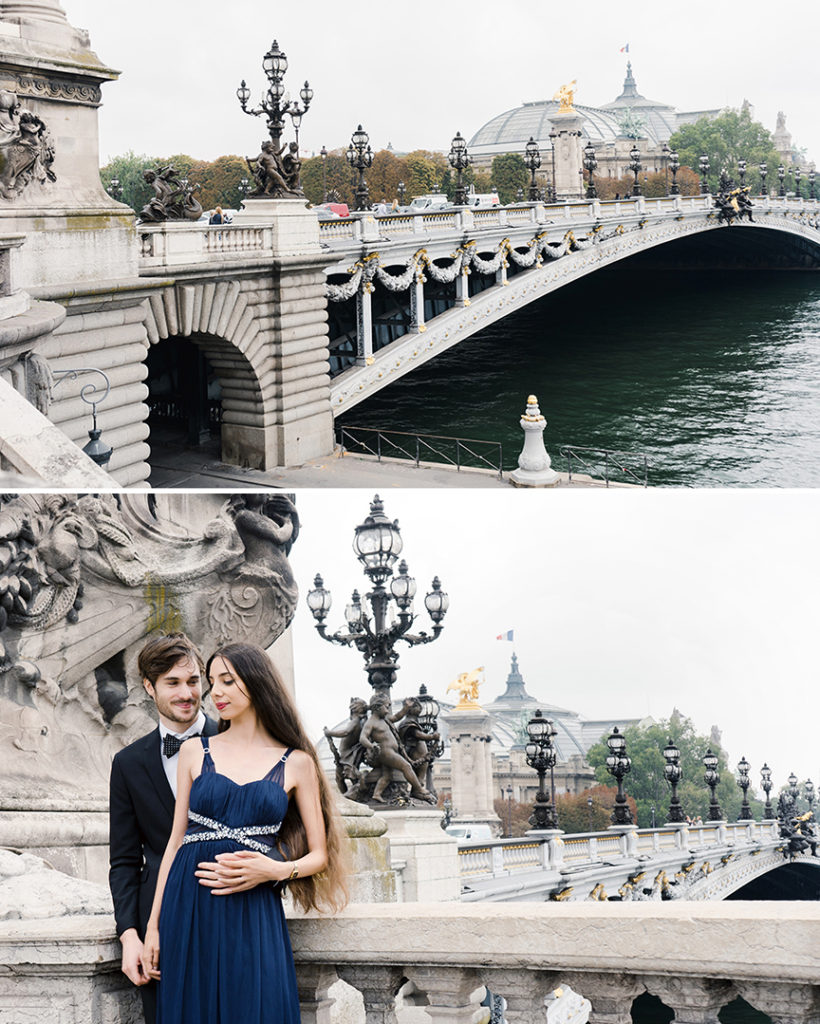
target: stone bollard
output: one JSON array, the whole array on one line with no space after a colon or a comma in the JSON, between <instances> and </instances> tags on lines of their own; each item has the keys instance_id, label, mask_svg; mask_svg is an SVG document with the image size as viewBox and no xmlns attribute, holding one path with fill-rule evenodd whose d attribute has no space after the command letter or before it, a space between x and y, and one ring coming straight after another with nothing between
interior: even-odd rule
<instances>
[{"instance_id":1,"label":"stone bollard","mask_svg":"<svg viewBox=\"0 0 820 1024\"><path fill-rule=\"evenodd\" d=\"M514 486L525 487L544 487L555 486L561 478L551 467L551 460L544 446L543 435L547 423L540 411L536 396L530 395L527 400L527 408L520 421L521 427L525 435L524 446L518 460L518 469L509 474L509 480Z\"/></svg>"}]
</instances>

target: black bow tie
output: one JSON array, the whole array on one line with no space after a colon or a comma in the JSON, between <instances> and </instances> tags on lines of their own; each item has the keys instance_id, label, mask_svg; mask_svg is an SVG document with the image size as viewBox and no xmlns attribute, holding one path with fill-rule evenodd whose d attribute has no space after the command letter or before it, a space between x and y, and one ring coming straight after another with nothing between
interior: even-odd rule
<instances>
[{"instance_id":1,"label":"black bow tie","mask_svg":"<svg viewBox=\"0 0 820 1024\"><path fill-rule=\"evenodd\" d=\"M192 734L183 738L175 734L170 733L166 733L163 739L163 755L168 758L175 756L178 752L183 742L190 738L201 736L201 732Z\"/></svg>"}]
</instances>

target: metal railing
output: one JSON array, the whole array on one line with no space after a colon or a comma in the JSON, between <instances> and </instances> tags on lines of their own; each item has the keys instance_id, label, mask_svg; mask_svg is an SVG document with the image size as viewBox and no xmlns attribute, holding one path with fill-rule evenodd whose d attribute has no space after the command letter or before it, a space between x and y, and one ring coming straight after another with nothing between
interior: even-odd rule
<instances>
[{"instance_id":1,"label":"metal railing","mask_svg":"<svg viewBox=\"0 0 820 1024\"><path fill-rule=\"evenodd\" d=\"M375 456L379 462L383 458L405 459L414 462L417 468L422 461L454 466L458 472L463 468L490 469L497 473L499 479L503 479L503 448L500 442L435 435L419 434L375 428L337 425L338 439L342 457L347 453Z\"/></svg>"},{"instance_id":2,"label":"metal railing","mask_svg":"<svg viewBox=\"0 0 820 1024\"><path fill-rule=\"evenodd\" d=\"M564 445L559 450L560 455L567 459L568 471L568 483L572 482L574 459L591 476L601 471L601 458L603 458L603 478L607 487L609 487L612 472L618 472L630 482L643 487L648 487L648 461L645 455L626 453L620 451L568 445ZM627 465L627 461L638 464L642 468L634 469Z\"/></svg>"}]
</instances>

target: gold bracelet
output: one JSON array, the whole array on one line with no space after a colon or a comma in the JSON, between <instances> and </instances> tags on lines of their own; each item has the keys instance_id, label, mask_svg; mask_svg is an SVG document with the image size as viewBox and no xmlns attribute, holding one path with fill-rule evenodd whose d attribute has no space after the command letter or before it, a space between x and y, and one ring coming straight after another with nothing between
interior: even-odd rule
<instances>
[{"instance_id":1,"label":"gold bracelet","mask_svg":"<svg viewBox=\"0 0 820 1024\"><path fill-rule=\"evenodd\" d=\"M292 866L292 871L289 877L289 881L295 879L299 877L299 871L296 862L291 862L293 867Z\"/></svg>"}]
</instances>

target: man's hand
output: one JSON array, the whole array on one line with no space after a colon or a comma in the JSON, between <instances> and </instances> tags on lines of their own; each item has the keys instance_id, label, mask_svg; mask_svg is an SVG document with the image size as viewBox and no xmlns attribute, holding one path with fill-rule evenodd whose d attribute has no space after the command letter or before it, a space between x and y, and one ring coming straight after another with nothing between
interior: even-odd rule
<instances>
[{"instance_id":1,"label":"man's hand","mask_svg":"<svg viewBox=\"0 0 820 1024\"><path fill-rule=\"evenodd\" d=\"M235 853L218 854L215 862L200 862L195 873L200 885L210 887L213 895L226 895L251 889L260 884L273 881L282 881L290 877L290 863L274 860L260 853L249 851L239 851Z\"/></svg>"},{"instance_id":2,"label":"man's hand","mask_svg":"<svg viewBox=\"0 0 820 1024\"><path fill-rule=\"evenodd\" d=\"M134 985L139 986L147 984L149 979L142 969L141 960L143 952L143 944L135 928L130 928L123 932L120 938L122 946L122 953L121 970Z\"/></svg>"}]
</instances>

